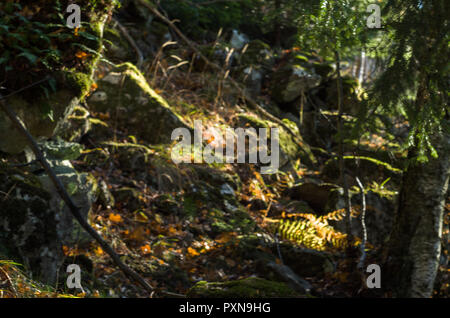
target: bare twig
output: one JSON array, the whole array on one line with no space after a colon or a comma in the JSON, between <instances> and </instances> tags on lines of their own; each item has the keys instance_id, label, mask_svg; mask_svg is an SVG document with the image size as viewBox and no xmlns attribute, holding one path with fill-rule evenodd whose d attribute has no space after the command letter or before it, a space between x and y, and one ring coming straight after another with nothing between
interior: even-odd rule
<instances>
[{"instance_id":1,"label":"bare twig","mask_svg":"<svg viewBox=\"0 0 450 318\"><path fill-rule=\"evenodd\" d=\"M359 262L357 268L362 269L363 268L366 255L365 250L365 246L367 239L367 230L365 222L366 206L366 200L364 190L364 188L359 178L355 177L356 181L361 192L362 202L361 220L362 232L362 240L360 248L361 250L361 254Z\"/></svg>"},{"instance_id":2,"label":"bare twig","mask_svg":"<svg viewBox=\"0 0 450 318\"><path fill-rule=\"evenodd\" d=\"M31 84L24 87L11 93L7 95L3 96L0 95L0 100L6 99L10 97L28 89L35 86L47 81L51 78L50 76L46 76L46 77L36 82L32 83Z\"/></svg>"},{"instance_id":3,"label":"bare twig","mask_svg":"<svg viewBox=\"0 0 450 318\"><path fill-rule=\"evenodd\" d=\"M82 216L79 209L75 204L45 158L34 138L28 131L12 108L2 99L0 94L0 106L14 125L27 140L33 152L50 178L60 196L68 207L73 216L86 231L99 243L101 247L113 260L117 265L126 275L134 280L142 286L147 291L152 295L155 289L150 285L138 274L121 261L119 257L110 246L89 224Z\"/></svg>"},{"instance_id":4,"label":"bare twig","mask_svg":"<svg viewBox=\"0 0 450 318\"><path fill-rule=\"evenodd\" d=\"M128 41L135 51L137 56L137 61L136 66L140 71L144 61L143 55L136 43L127 30L117 19L113 18L112 19L117 25L119 29L123 34L127 41Z\"/></svg>"},{"instance_id":5,"label":"bare twig","mask_svg":"<svg viewBox=\"0 0 450 318\"><path fill-rule=\"evenodd\" d=\"M19 296L15 287L12 280L6 271L0 266L0 270L2 271L6 278L8 282L16 297L17 299Z\"/></svg>"}]
</instances>

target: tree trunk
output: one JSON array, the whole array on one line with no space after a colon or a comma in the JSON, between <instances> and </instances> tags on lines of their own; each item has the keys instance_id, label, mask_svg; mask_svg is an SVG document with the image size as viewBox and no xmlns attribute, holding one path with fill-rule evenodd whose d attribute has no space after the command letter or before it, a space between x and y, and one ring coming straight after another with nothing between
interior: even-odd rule
<instances>
[{"instance_id":1,"label":"tree trunk","mask_svg":"<svg viewBox=\"0 0 450 318\"><path fill-rule=\"evenodd\" d=\"M435 148L440 156L436 159L431 159L428 163L410 166L403 176L403 183L399 198L399 206L388 247L386 270L386 275L383 275L389 290L393 292L393 296L400 297L431 297L435 278L438 270L441 247L444 207L450 172L450 135L442 133L437 133L433 136ZM410 157L415 156L415 150L410 151Z\"/></svg>"},{"instance_id":2,"label":"tree trunk","mask_svg":"<svg viewBox=\"0 0 450 318\"><path fill-rule=\"evenodd\" d=\"M338 152L339 162L339 179L344 191L344 198L346 215L345 216L346 228L346 232L348 236L349 245L349 249L351 248L353 239L352 233L351 220L351 204L348 186L348 182L345 174L344 151L344 142L343 138L344 130L344 124L343 117L344 113L343 96L343 91L340 62L340 54L336 49L335 54L337 77L337 84L338 106L338 127L337 127L339 138Z\"/></svg>"}]
</instances>

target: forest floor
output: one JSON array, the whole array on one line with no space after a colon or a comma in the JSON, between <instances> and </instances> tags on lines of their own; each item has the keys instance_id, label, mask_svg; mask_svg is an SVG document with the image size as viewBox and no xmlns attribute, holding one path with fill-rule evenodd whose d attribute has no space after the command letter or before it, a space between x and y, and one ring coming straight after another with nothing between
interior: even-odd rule
<instances>
[{"instance_id":1,"label":"forest floor","mask_svg":"<svg viewBox=\"0 0 450 318\"><path fill-rule=\"evenodd\" d=\"M169 293L180 296L205 296L207 292L192 289L200 282L226 282L258 277L271 281L284 282L289 296L304 297L379 297L388 296L366 286L366 265L382 263L384 243L369 241L366 245L367 256L361 269L357 267L360 257L361 235L359 228L361 210L360 190L354 181L350 185L353 196L352 219L358 231L349 246L348 236L343 232L345 212L338 200L332 202L329 196L337 186L336 171L330 164L337 153L334 133L321 136L332 144L327 150L323 144L311 144L316 163L309 164L299 158L292 160L278 173L271 175L260 174L260 166L252 164L174 164L170 156L173 143L153 143L138 135L129 123L131 119L140 121L139 114L120 114L119 106L104 110L93 108L88 97L82 106L89 110L92 126L91 131L78 140L84 149L81 156L71 162L77 171L87 173L96 180L97 197L89 215L89 222L114 249L125 263L137 272L155 288L155 297L165 297ZM141 71L152 90L163 97L175 112L188 124L200 119L205 127L235 127L243 114L261 122L268 119L249 107L230 83L211 69L194 67L188 47L178 43L176 49L164 51L164 47L143 63ZM62 277L56 286L43 285L32 279L23 266L13 262L0 260L0 297L148 297L147 293L125 276L96 242L91 240L72 246L63 246L66 264L79 264L82 269L82 290L68 290ZM365 195L389 210L380 214L393 216L398 186L394 181L400 166L378 164L381 155L390 154L396 164L406 154L398 148L399 137L381 133L367 135L355 144L355 140L346 140L346 156L378 156L374 167L369 165L364 173ZM450 270L441 265L435 289L435 297L450 297ZM91 88L91 97L101 88L101 82L114 68L102 60L95 71L95 83ZM308 195L317 199L309 201L296 192L302 184L312 185ZM270 90L264 85L257 101L270 103ZM336 119L336 109L330 108L317 115L332 121ZM450 223L450 204L446 203L446 225ZM263 287L256 287L257 295L267 296ZM301 133L308 134L308 128L300 126ZM376 206L366 213L379 213ZM383 227L384 221L380 221L373 228ZM346 124L354 123L353 118L349 115ZM214 137L210 136L206 143L214 142ZM134 51L129 48L128 55L134 56ZM300 114L290 114L295 120ZM245 122L247 128L255 122ZM132 35L139 30L129 30ZM180 66L180 60L188 62Z\"/></svg>"}]
</instances>

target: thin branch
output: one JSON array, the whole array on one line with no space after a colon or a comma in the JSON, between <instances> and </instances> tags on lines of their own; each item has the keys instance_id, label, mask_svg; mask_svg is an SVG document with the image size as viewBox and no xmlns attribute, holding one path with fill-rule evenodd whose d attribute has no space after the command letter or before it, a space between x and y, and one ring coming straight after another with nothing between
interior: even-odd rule
<instances>
[{"instance_id":1,"label":"thin branch","mask_svg":"<svg viewBox=\"0 0 450 318\"><path fill-rule=\"evenodd\" d=\"M355 177L356 181L361 192L362 200L361 222L362 230L362 241L360 246L361 252L361 256L357 267L361 269L363 268L366 255L365 250L365 246L367 239L367 230L365 221L366 209L366 200L364 190L364 188L359 178Z\"/></svg>"},{"instance_id":2,"label":"thin branch","mask_svg":"<svg viewBox=\"0 0 450 318\"><path fill-rule=\"evenodd\" d=\"M113 18L112 19L117 25L119 29L135 51L137 56L137 61L136 66L140 71L144 61L143 55L136 43L127 30L117 19Z\"/></svg>"},{"instance_id":3,"label":"thin branch","mask_svg":"<svg viewBox=\"0 0 450 318\"><path fill-rule=\"evenodd\" d=\"M7 95L3 96L0 95L0 100L3 100L8 98L19 93L37 85L49 80L51 78L50 76L46 76L45 78L33 83L11 93Z\"/></svg>"}]
</instances>

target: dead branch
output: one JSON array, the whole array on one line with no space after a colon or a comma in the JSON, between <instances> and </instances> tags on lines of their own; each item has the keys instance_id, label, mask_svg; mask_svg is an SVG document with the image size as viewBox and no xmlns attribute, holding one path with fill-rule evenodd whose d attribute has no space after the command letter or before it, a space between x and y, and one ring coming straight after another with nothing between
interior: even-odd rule
<instances>
[{"instance_id":1,"label":"dead branch","mask_svg":"<svg viewBox=\"0 0 450 318\"><path fill-rule=\"evenodd\" d=\"M366 200L364 190L364 188L359 178L355 177L356 181L361 192L362 200L361 222L362 230L362 240L360 250L361 248L361 254L360 259L358 264L358 268L362 269L363 268L366 255L365 251L365 247L367 239L367 230L365 221L366 207Z\"/></svg>"},{"instance_id":2,"label":"dead branch","mask_svg":"<svg viewBox=\"0 0 450 318\"><path fill-rule=\"evenodd\" d=\"M140 71L144 61L143 55L141 51L134 40L131 36L128 31L117 19L113 18L112 19L115 23L126 39L128 41L135 51L137 56L137 61L136 66Z\"/></svg>"}]
</instances>

